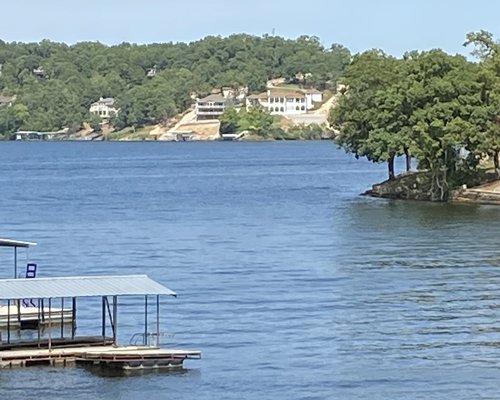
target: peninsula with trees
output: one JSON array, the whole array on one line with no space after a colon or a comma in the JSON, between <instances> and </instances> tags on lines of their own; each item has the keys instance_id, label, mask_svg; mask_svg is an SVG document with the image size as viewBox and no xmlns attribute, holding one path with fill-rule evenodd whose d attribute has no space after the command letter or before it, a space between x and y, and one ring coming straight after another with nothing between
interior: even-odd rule
<instances>
[{"instance_id":1,"label":"peninsula with trees","mask_svg":"<svg viewBox=\"0 0 500 400\"><path fill-rule=\"evenodd\" d=\"M500 143L500 46L487 31L468 33L464 46L470 46L475 60L471 61L460 55L450 55L440 50L407 52L402 58L396 58L378 50L371 50L354 56L343 77L344 90L330 116L330 124L337 130L336 141L339 146L358 157L364 157L374 162L386 162L388 167L388 181L375 185L369 193L376 196L441 201L456 200L500 203L500 192L498 187ZM397 157L406 157L406 171L397 177L393 162ZM416 162L418 169L412 171L412 161ZM482 184L487 185L480 189L469 189Z\"/></svg>"}]
</instances>

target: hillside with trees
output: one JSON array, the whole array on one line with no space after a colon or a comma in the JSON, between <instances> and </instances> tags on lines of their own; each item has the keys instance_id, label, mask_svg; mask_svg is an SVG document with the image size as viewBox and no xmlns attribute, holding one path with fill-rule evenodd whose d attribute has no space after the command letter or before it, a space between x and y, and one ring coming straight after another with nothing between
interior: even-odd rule
<instances>
[{"instance_id":1,"label":"hillside with trees","mask_svg":"<svg viewBox=\"0 0 500 400\"><path fill-rule=\"evenodd\" d=\"M307 77L303 85L321 88L334 87L350 60L350 51L337 43L325 49L317 37L303 36L295 40L272 36L259 37L243 34L226 37L208 37L192 43L173 43L140 45L125 43L111 47L97 42L85 42L69 45L47 41L36 43L7 43L0 40L0 96L16 96L11 107L0 107L0 134L5 136L18 130L55 131L66 128L73 132L79 130L85 121L97 126L100 118L89 114L89 106L101 97L113 97L120 111L111 122L116 129L127 127L140 127L146 124L163 123L192 105L194 96L204 96L217 87L247 87L250 92L263 90L268 79L282 77L292 82L299 73Z\"/></svg>"},{"instance_id":2,"label":"hillside with trees","mask_svg":"<svg viewBox=\"0 0 500 400\"><path fill-rule=\"evenodd\" d=\"M428 173L430 198L434 200L446 200L451 190L477 175L482 167L481 161L486 157L493 162L497 176L499 172L500 134L500 45L492 39L491 34L482 31L468 34L466 44L476 46L473 54L479 57L479 62L472 62L459 55L450 55L440 50L407 53L401 58L396 58L377 50L369 51L356 55L346 70L343 80L345 88L336 108L331 111L330 122L338 131L336 141L342 148L358 157L365 157L374 162L387 162L389 180L395 179L394 162L396 157L405 156L407 160L407 171L411 169L411 160L416 159L420 171L424 170Z\"/></svg>"}]
</instances>

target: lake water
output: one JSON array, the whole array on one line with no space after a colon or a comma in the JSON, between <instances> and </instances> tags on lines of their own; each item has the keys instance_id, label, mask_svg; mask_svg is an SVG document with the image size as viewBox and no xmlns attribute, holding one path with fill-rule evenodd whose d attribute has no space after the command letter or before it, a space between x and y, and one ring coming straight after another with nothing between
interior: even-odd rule
<instances>
[{"instance_id":1,"label":"lake water","mask_svg":"<svg viewBox=\"0 0 500 400\"><path fill-rule=\"evenodd\" d=\"M387 167L353 159L328 142L216 143L28 143L0 142L1 236L39 242L28 257L39 264L39 275L124 274L146 273L179 293L178 299L162 299L162 329L175 335L163 338L165 345L203 350L203 360L187 362L181 373L153 373L128 377L107 377L88 370L73 368L36 368L0 371L0 399L216 399L497 399L500 364L500 208L391 201L358 196L373 183L385 179ZM121 340L126 344L133 333L141 331L141 300L132 298L120 303ZM90 305L79 313L79 334L99 324L99 311ZM0 249L1 277L11 277L12 251Z\"/></svg>"}]
</instances>

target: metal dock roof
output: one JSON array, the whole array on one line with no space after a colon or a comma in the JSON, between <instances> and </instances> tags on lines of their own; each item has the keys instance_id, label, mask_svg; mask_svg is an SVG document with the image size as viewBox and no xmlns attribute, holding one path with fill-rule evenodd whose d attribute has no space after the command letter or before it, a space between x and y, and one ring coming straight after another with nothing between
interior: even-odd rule
<instances>
[{"instance_id":1,"label":"metal dock roof","mask_svg":"<svg viewBox=\"0 0 500 400\"><path fill-rule=\"evenodd\" d=\"M10 300L26 298L52 298L106 296L135 295L167 295L176 296L176 293L145 275L126 275L122 276L96 276L62 277L22 279L0 279L0 300Z\"/></svg>"},{"instance_id":2,"label":"metal dock roof","mask_svg":"<svg viewBox=\"0 0 500 400\"><path fill-rule=\"evenodd\" d=\"M22 241L10 239L0 238L0 247L18 247L29 248L30 246L34 246L38 244L33 242Z\"/></svg>"}]
</instances>

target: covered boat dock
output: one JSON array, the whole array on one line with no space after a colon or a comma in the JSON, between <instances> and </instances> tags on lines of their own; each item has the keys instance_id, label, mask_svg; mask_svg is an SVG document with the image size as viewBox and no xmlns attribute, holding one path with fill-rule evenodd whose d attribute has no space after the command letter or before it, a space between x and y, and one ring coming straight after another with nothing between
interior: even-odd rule
<instances>
[{"instance_id":1,"label":"covered boat dock","mask_svg":"<svg viewBox=\"0 0 500 400\"><path fill-rule=\"evenodd\" d=\"M160 296L176 296L176 293L145 275L124 275L120 276L90 276L23 279L0 279L0 301L7 302L8 311L12 304L28 298L37 305L36 309L40 318L43 313L41 306L42 302L46 303L45 311L48 315L48 328L43 336L40 324L36 324L37 335L36 339L24 340L13 340L11 333L14 328L10 321L16 318L8 313L6 327L0 338L0 368L46 364L51 365L67 365L68 363L100 365L128 369L162 368L182 366L184 359L201 358L201 353L197 351L160 348ZM143 340L141 346L119 346L118 341L118 298L122 296L141 296L144 300L144 323L142 336ZM92 336L77 336L77 299L84 297L101 297L101 309L97 311L101 321L100 335ZM61 329L53 329L52 307L55 302L60 301L62 310L66 299L71 305L71 333L66 336L61 323ZM150 297L154 297L156 325L153 332L148 332L149 322L148 304ZM111 329L110 336L107 333L108 322ZM154 343L150 343L149 338L154 338Z\"/></svg>"}]
</instances>

